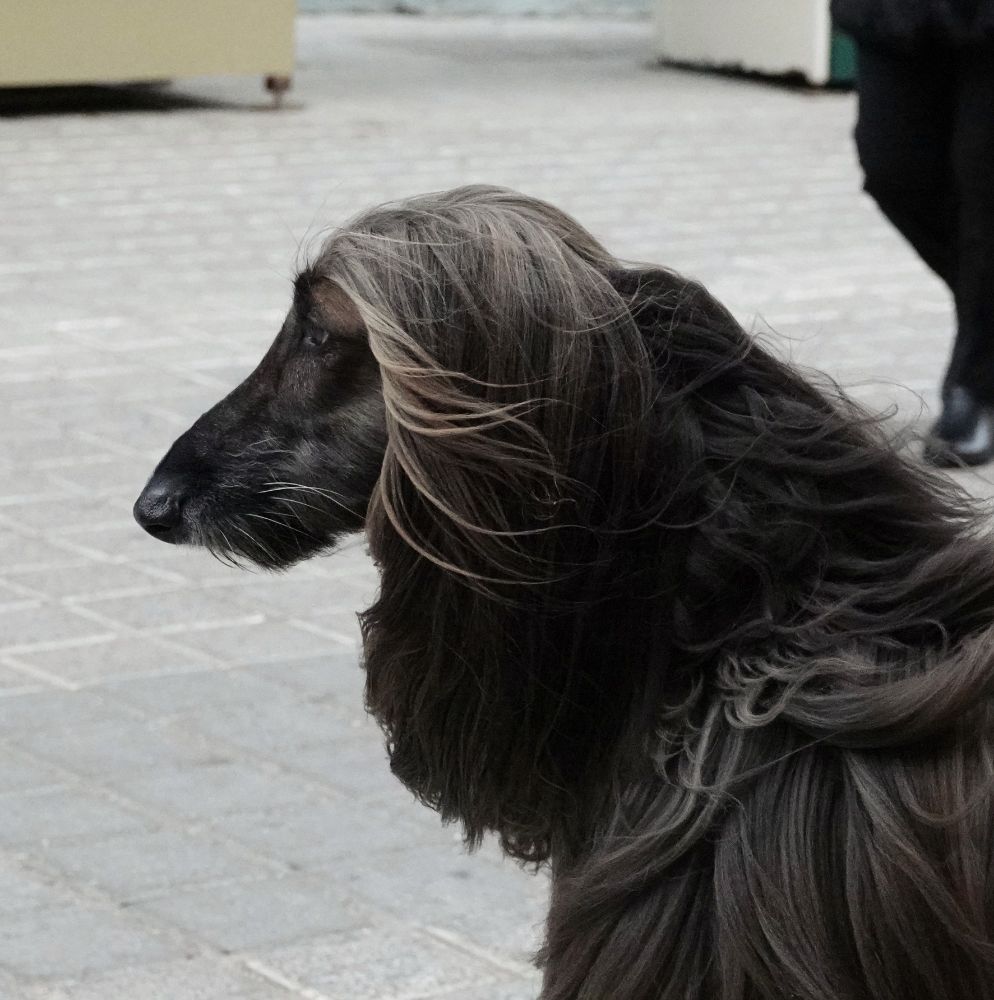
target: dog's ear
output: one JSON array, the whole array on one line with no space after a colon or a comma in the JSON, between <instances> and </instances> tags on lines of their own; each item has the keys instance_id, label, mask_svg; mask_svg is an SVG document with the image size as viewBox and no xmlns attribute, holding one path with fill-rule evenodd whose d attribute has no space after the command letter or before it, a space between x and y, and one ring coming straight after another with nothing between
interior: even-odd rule
<instances>
[{"instance_id":1,"label":"dog's ear","mask_svg":"<svg viewBox=\"0 0 994 1000\"><path fill-rule=\"evenodd\" d=\"M560 556L566 538L610 522L614 511L625 509L628 485L638 464L655 384L647 348L626 305L602 275L580 303L540 303L543 313L532 302L490 317L481 309L438 323L435 329L375 329L370 342L381 369L389 439L383 471L371 515L372 537L390 530L439 567L480 584L549 582L550 573L574 572ZM582 544L573 537L574 555L582 560Z\"/></svg>"},{"instance_id":2,"label":"dog's ear","mask_svg":"<svg viewBox=\"0 0 994 1000\"><path fill-rule=\"evenodd\" d=\"M340 336L357 339L365 335L365 326L355 303L340 285L321 276L305 272L298 277L296 284L306 283L307 297L316 307L326 328Z\"/></svg>"}]
</instances>

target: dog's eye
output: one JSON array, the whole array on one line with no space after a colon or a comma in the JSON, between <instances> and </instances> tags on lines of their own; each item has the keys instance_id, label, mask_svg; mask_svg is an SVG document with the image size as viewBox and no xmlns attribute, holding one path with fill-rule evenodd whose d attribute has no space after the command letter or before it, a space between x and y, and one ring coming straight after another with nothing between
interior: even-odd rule
<instances>
[{"instance_id":1,"label":"dog's eye","mask_svg":"<svg viewBox=\"0 0 994 1000\"><path fill-rule=\"evenodd\" d=\"M328 331L316 326L308 325L304 328L302 342L303 346L309 349L316 349L322 347L327 342L329 335Z\"/></svg>"}]
</instances>

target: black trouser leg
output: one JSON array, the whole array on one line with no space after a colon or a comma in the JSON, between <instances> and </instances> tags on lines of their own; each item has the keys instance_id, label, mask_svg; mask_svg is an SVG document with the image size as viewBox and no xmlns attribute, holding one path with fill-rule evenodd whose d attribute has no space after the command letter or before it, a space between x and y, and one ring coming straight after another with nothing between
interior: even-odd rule
<instances>
[{"instance_id":1,"label":"black trouser leg","mask_svg":"<svg viewBox=\"0 0 994 1000\"><path fill-rule=\"evenodd\" d=\"M867 190L888 218L922 258L952 288L956 286L958 256L958 221L950 150L954 120L955 92L948 62L940 52L906 56L863 46L859 47L858 78L859 114L855 138Z\"/></svg>"},{"instance_id":2,"label":"black trouser leg","mask_svg":"<svg viewBox=\"0 0 994 1000\"><path fill-rule=\"evenodd\" d=\"M950 287L956 304L958 329L943 387L964 386L979 400L994 406L994 52L932 48L915 54L897 54L862 46L859 51L859 119L855 135L868 193L921 257Z\"/></svg>"},{"instance_id":3,"label":"black trouser leg","mask_svg":"<svg viewBox=\"0 0 994 1000\"><path fill-rule=\"evenodd\" d=\"M958 331L946 380L948 385L964 385L985 403L994 404L994 53L974 52L961 55L957 68L957 94L951 155L958 201L958 267L954 290L958 319Z\"/></svg>"}]
</instances>

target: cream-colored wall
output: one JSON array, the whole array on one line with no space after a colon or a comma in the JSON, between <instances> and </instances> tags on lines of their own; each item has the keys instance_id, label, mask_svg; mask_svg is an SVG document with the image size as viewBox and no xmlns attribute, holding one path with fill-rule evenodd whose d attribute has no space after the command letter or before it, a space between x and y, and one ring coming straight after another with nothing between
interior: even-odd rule
<instances>
[{"instance_id":1,"label":"cream-colored wall","mask_svg":"<svg viewBox=\"0 0 994 1000\"><path fill-rule=\"evenodd\" d=\"M801 72L813 83L822 84L829 79L831 25L828 0L656 0L656 49L660 56L675 61L759 71L773 74Z\"/></svg>"},{"instance_id":2,"label":"cream-colored wall","mask_svg":"<svg viewBox=\"0 0 994 1000\"><path fill-rule=\"evenodd\" d=\"M294 0L0 0L0 85L23 85L150 80L199 75L252 73L290 75L294 60Z\"/></svg>"}]
</instances>

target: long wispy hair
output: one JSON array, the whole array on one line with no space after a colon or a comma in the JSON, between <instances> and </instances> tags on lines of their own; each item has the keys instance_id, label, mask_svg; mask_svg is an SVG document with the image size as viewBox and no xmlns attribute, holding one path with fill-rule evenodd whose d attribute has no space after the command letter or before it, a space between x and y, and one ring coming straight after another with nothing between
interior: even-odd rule
<instances>
[{"instance_id":1,"label":"long wispy hair","mask_svg":"<svg viewBox=\"0 0 994 1000\"><path fill-rule=\"evenodd\" d=\"M363 616L368 706L385 728L394 772L444 818L461 822L470 843L495 830L506 852L529 863L552 863L553 895L543 959L545 1000L985 1000L994 997L994 764L990 699L994 685L994 559L975 512L955 487L898 455L876 422L832 389L820 389L758 344L701 286L664 269L624 266L573 220L548 204L497 188L470 187L373 210L332 236L313 265L354 301L381 372L389 442L366 522L370 546L383 575L380 597Z\"/></svg>"}]
</instances>

